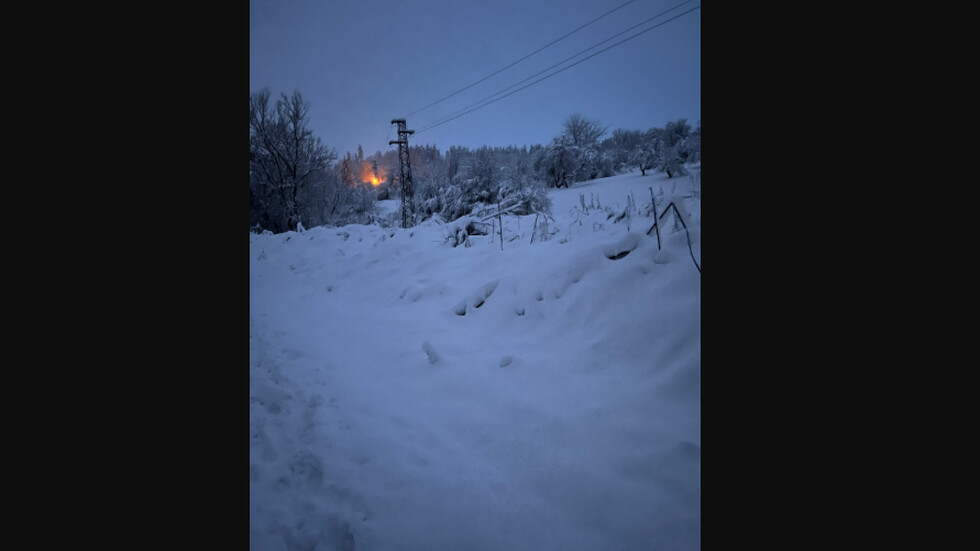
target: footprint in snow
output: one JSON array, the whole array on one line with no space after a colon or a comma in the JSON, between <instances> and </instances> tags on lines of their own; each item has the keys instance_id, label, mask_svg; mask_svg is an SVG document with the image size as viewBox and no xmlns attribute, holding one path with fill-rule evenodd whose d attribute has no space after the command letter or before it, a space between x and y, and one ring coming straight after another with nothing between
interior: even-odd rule
<instances>
[{"instance_id":1,"label":"footprint in snow","mask_svg":"<svg viewBox=\"0 0 980 551\"><path fill-rule=\"evenodd\" d=\"M440 358L438 354L433 347L427 340L422 343L422 348L428 357L429 364L434 364L438 362Z\"/></svg>"},{"instance_id":2,"label":"footprint in snow","mask_svg":"<svg viewBox=\"0 0 980 551\"><path fill-rule=\"evenodd\" d=\"M314 487L321 487L323 480L323 465L319 458L311 452L307 450L301 450L294 455L289 464L289 474L295 484L300 485L308 485Z\"/></svg>"}]
</instances>

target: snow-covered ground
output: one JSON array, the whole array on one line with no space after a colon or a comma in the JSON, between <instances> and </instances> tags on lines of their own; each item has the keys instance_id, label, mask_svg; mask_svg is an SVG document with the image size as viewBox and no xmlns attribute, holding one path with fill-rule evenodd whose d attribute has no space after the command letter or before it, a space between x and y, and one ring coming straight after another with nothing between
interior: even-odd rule
<instances>
[{"instance_id":1,"label":"snow-covered ground","mask_svg":"<svg viewBox=\"0 0 980 551\"><path fill-rule=\"evenodd\" d=\"M648 214L652 188L660 214L672 199L680 206L690 234L694 258L700 267L700 168L694 168L695 178L628 174L554 190L550 238L529 243L535 216L506 217L503 250L498 236L469 236L470 246L453 247L446 239L458 224L429 221L411 229L352 226L250 236L250 549L380 550L601 550L700 549L700 274L690 254L687 234L671 213L660 220L661 251ZM629 217L614 221L631 202L636 206Z\"/></svg>"}]
</instances>

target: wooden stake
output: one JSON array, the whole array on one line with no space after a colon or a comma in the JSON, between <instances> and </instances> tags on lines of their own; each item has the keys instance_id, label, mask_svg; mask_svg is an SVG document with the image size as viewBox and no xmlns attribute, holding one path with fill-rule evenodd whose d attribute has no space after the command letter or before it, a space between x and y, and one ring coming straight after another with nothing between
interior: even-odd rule
<instances>
[{"instance_id":1,"label":"wooden stake","mask_svg":"<svg viewBox=\"0 0 980 551\"><path fill-rule=\"evenodd\" d=\"M498 219L500 227L500 235L501 251L503 251L503 234L502 229L503 227L502 222L502 218L501 209L499 201L498 202Z\"/></svg>"},{"instance_id":2,"label":"wooden stake","mask_svg":"<svg viewBox=\"0 0 980 551\"><path fill-rule=\"evenodd\" d=\"M647 235L649 235L651 231L656 230L656 232L658 243L658 251L661 250L661 243L658 224L658 219L657 215L654 195L651 186L650 188L651 198L654 217L654 225L647 231Z\"/></svg>"}]
</instances>

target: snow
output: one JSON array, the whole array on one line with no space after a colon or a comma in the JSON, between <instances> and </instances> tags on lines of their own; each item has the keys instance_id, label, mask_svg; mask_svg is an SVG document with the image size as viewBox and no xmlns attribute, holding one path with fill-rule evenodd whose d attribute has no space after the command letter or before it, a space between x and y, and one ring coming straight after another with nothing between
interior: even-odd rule
<instances>
[{"instance_id":1,"label":"snow","mask_svg":"<svg viewBox=\"0 0 980 551\"><path fill-rule=\"evenodd\" d=\"M548 239L530 242L535 216L505 216L503 251L499 235L469 235L469 245L451 246L455 224L431 220L409 229L356 225L250 236L250 549L385 550L527 550L700 549L700 274L690 255L700 264L700 175L695 178L626 174L550 191L553 203ZM671 200L677 202L692 242L670 213L660 219L660 252L649 207L652 188L660 215ZM630 195L637 208L617 223L606 211L622 214ZM581 209L580 194L588 208L596 197L603 207Z\"/></svg>"}]
</instances>

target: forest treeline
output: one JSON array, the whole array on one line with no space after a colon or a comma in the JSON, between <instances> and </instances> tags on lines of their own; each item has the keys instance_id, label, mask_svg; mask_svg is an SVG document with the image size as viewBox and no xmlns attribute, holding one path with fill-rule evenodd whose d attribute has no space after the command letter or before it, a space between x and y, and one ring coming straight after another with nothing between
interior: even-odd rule
<instances>
[{"instance_id":1,"label":"forest treeline","mask_svg":"<svg viewBox=\"0 0 980 551\"><path fill-rule=\"evenodd\" d=\"M545 145L470 148L451 146L444 154L435 145L416 145L409 148L416 209L415 224L435 216L449 222L491 204L519 214L550 211L548 188L568 187L575 183L633 171L662 171L670 177L686 175L685 164L700 163L700 120L694 129L685 118L645 130L608 129L599 122L574 113L565 120L558 135ZM365 157L361 148L340 158L335 150L321 143L308 127L309 105L298 91L289 96L282 94L274 103L268 90L250 94L250 230L279 233L305 227L379 223L385 225L401 223L380 215L375 200L400 199L398 150L394 148Z\"/></svg>"}]
</instances>

